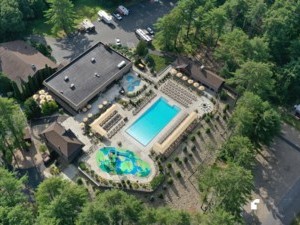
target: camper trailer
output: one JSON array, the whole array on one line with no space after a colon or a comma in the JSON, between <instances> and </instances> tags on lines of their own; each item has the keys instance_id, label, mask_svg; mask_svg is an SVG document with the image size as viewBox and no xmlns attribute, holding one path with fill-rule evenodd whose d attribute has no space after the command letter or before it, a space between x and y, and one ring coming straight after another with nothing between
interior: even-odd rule
<instances>
[{"instance_id":1,"label":"camper trailer","mask_svg":"<svg viewBox=\"0 0 300 225\"><path fill-rule=\"evenodd\" d=\"M108 24L111 24L112 22L112 16L105 11L101 10L98 12L98 14L99 18L103 21Z\"/></svg>"}]
</instances>

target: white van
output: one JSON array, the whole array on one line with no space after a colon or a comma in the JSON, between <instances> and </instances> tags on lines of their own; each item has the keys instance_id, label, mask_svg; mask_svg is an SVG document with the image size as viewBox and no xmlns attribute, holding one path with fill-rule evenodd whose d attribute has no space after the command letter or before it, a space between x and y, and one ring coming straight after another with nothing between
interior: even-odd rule
<instances>
[{"instance_id":1,"label":"white van","mask_svg":"<svg viewBox=\"0 0 300 225\"><path fill-rule=\"evenodd\" d=\"M123 15L127 15L125 16L129 15L129 10L122 5L119 5L117 9L118 12Z\"/></svg>"},{"instance_id":2,"label":"white van","mask_svg":"<svg viewBox=\"0 0 300 225\"><path fill-rule=\"evenodd\" d=\"M126 62L124 60L120 62L120 63L116 66L120 69L126 65Z\"/></svg>"}]
</instances>

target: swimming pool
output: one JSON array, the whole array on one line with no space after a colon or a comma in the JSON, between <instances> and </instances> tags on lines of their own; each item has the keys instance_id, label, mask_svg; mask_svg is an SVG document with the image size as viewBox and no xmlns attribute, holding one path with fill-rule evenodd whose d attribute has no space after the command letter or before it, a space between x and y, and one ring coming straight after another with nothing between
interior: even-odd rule
<instances>
[{"instance_id":1,"label":"swimming pool","mask_svg":"<svg viewBox=\"0 0 300 225\"><path fill-rule=\"evenodd\" d=\"M140 85L141 81L139 78L130 73L126 74L128 75L125 75L125 80L126 80L125 84L125 88L127 92L131 92L134 91L135 87Z\"/></svg>"},{"instance_id":2,"label":"swimming pool","mask_svg":"<svg viewBox=\"0 0 300 225\"><path fill-rule=\"evenodd\" d=\"M157 136L166 125L180 112L180 108L174 105L174 106L170 105L166 99L160 98L142 115L125 131L143 145L146 146L153 138Z\"/></svg>"},{"instance_id":3,"label":"swimming pool","mask_svg":"<svg viewBox=\"0 0 300 225\"><path fill-rule=\"evenodd\" d=\"M96 160L100 169L107 173L121 175L133 175L139 177L147 177L151 171L150 166L147 162L143 160L134 153L128 150L111 147L103 147L97 152L96 156Z\"/></svg>"}]
</instances>

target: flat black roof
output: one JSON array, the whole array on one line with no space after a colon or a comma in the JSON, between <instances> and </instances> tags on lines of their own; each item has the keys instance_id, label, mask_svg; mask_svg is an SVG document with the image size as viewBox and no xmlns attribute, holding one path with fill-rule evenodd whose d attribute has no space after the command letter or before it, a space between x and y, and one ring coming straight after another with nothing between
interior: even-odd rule
<instances>
[{"instance_id":1,"label":"flat black roof","mask_svg":"<svg viewBox=\"0 0 300 225\"><path fill-rule=\"evenodd\" d=\"M82 54L76 58L60 70L55 73L44 81L44 85L62 99L73 106L73 108L78 106L88 99L89 100L97 94L96 92L109 85L122 70L116 65L125 60L126 66L132 63L131 61L101 42L99 42ZM65 81L65 77L68 77L68 81ZM74 83L74 89L70 88Z\"/></svg>"}]
</instances>

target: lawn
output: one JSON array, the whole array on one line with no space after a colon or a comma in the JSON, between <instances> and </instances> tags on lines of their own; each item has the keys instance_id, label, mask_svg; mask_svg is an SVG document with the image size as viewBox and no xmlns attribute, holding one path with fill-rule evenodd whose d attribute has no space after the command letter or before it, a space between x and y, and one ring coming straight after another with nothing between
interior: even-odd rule
<instances>
[{"instance_id":1,"label":"lawn","mask_svg":"<svg viewBox=\"0 0 300 225\"><path fill-rule=\"evenodd\" d=\"M100 9L104 9L109 12L113 12L117 6L113 1L109 0L75 0L77 1L73 1L75 14L77 15L77 18L75 19L75 23L78 24L85 18L89 18L90 20L95 21L97 18L97 13ZM51 31L51 26L45 23L47 19L43 18L39 19L29 22L28 27L28 33L31 34L36 34L50 36L61 36L61 34L53 34ZM123 5L128 6L135 4L141 0L133 0L128 3Z\"/></svg>"},{"instance_id":2,"label":"lawn","mask_svg":"<svg viewBox=\"0 0 300 225\"><path fill-rule=\"evenodd\" d=\"M152 54L149 54L149 55L153 60L153 64L154 70L158 72L165 68L166 67L171 63L174 61L170 58L165 56L160 56Z\"/></svg>"},{"instance_id":3,"label":"lawn","mask_svg":"<svg viewBox=\"0 0 300 225\"><path fill-rule=\"evenodd\" d=\"M283 121L288 124L296 128L296 129L300 131L300 120L297 120L293 115L286 113L282 113L281 116Z\"/></svg>"}]
</instances>

